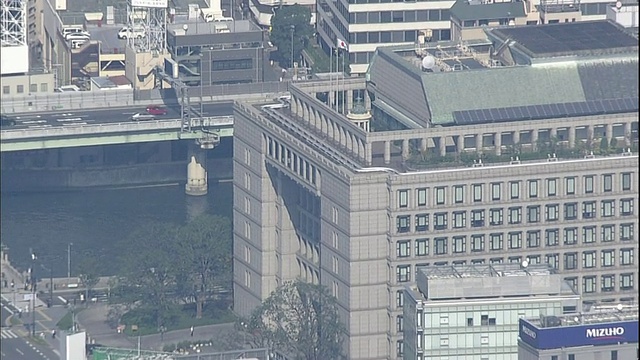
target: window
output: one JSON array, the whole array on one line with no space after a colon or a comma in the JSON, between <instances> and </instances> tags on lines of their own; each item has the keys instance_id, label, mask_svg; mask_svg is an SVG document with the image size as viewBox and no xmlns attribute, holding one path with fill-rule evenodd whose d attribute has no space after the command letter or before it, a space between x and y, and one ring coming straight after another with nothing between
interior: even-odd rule
<instances>
[{"instance_id":1,"label":"window","mask_svg":"<svg viewBox=\"0 0 640 360\"><path fill-rule=\"evenodd\" d=\"M631 199L624 199L620 200L621 208L621 214L622 216L626 216L633 215L634 213L634 199L630 198Z\"/></svg>"},{"instance_id":2,"label":"window","mask_svg":"<svg viewBox=\"0 0 640 360\"><path fill-rule=\"evenodd\" d=\"M6 86L6 85L2 87L2 93L5 95L10 94L10 86Z\"/></svg>"},{"instance_id":3,"label":"window","mask_svg":"<svg viewBox=\"0 0 640 360\"><path fill-rule=\"evenodd\" d=\"M491 186L491 199L494 201L499 201L501 198L501 183L492 183Z\"/></svg>"},{"instance_id":4,"label":"window","mask_svg":"<svg viewBox=\"0 0 640 360\"><path fill-rule=\"evenodd\" d=\"M615 208L615 200L604 200L606 201L601 201L601 216L604 217L611 217L615 215L614 206Z\"/></svg>"},{"instance_id":5,"label":"window","mask_svg":"<svg viewBox=\"0 0 640 360\"><path fill-rule=\"evenodd\" d=\"M573 245L577 244L577 228L565 228L564 231L564 244L567 245Z\"/></svg>"},{"instance_id":6,"label":"window","mask_svg":"<svg viewBox=\"0 0 640 360\"><path fill-rule=\"evenodd\" d=\"M48 92L48 84L46 83L41 83L40 86L40 91L43 92Z\"/></svg>"},{"instance_id":7,"label":"window","mask_svg":"<svg viewBox=\"0 0 640 360\"><path fill-rule=\"evenodd\" d=\"M473 186L472 184L473 192L473 201L476 202L481 202L482 200L482 184L474 184Z\"/></svg>"},{"instance_id":8,"label":"window","mask_svg":"<svg viewBox=\"0 0 640 360\"><path fill-rule=\"evenodd\" d=\"M601 242L610 242L614 241L615 231L614 225L603 225L601 228Z\"/></svg>"},{"instance_id":9,"label":"window","mask_svg":"<svg viewBox=\"0 0 640 360\"><path fill-rule=\"evenodd\" d=\"M631 189L631 173L622 173L621 176L621 187L623 191L630 191Z\"/></svg>"},{"instance_id":10,"label":"window","mask_svg":"<svg viewBox=\"0 0 640 360\"><path fill-rule=\"evenodd\" d=\"M396 305L398 308L403 307L403 290L400 290L396 291Z\"/></svg>"},{"instance_id":11,"label":"window","mask_svg":"<svg viewBox=\"0 0 640 360\"><path fill-rule=\"evenodd\" d=\"M557 246L560 241L560 230L558 229L548 229L544 231L545 239L545 245L548 246Z\"/></svg>"},{"instance_id":12,"label":"window","mask_svg":"<svg viewBox=\"0 0 640 360\"><path fill-rule=\"evenodd\" d=\"M397 282L406 282L410 281L410 265L403 265L401 266L397 266L396 268Z\"/></svg>"},{"instance_id":13,"label":"window","mask_svg":"<svg viewBox=\"0 0 640 360\"><path fill-rule=\"evenodd\" d=\"M520 182L516 181L511 181L513 182L509 182L510 192L510 199L519 199L520 195Z\"/></svg>"},{"instance_id":14,"label":"window","mask_svg":"<svg viewBox=\"0 0 640 360\"><path fill-rule=\"evenodd\" d=\"M464 202L464 186L462 185L457 185L453 187L454 193L454 203L459 204Z\"/></svg>"},{"instance_id":15,"label":"window","mask_svg":"<svg viewBox=\"0 0 640 360\"><path fill-rule=\"evenodd\" d=\"M594 191L594 176L590 175L591 176L584 176L584 192L587 193L593 193Z\"/></svg>"},{"instance_id":16,"label":"window","mask_svg":"<svg viewBox=\"0 0 640 360\"><path fill-rule=\"evenodd\" d=\"M510 232L508 235L508 248L511 249L520 249L522 246L522 233L520 232Z\"/></svg>"},{"instance_id":17,"label":"window","mask_svg":"<svg viewBox=\"0 0 640 360\"><path fill-rule=\"evenodd\" d=\"M502 264L504 260L503 258L491 258L489 261L490 264Z\"/></svg>"},{"instance_id":18,"label":"window","mask_svg":"<svg viewBox=\"0 0 640 360\"><path fill-rule=\"evenodd\" d=\"M536 223L540 221L540 206L528 206L527 209L527 222L532 223Z\"/></svg>"},{"instance_id":19,"label":"window","mask_svg":"<svg viewBox=\"0 0 640 360\"><path fill-rule=\"evenodd\" d=\"M234 59L232 60L216 60L212 62L211 71L219 71L240 70L245 70L253 68L253 59Z\"/></svg>"},{"instance_id":20,"label":"window","mask_svg":"<svg viewBox=\"0 0 640 360\"><path fill-rule=\"evenodd\" d=\"M615 275L603 275L601 278L601 291L604 292L609 292L614 291L615 283Z\"/></svg>"},{"instance_id":21,"label":"window","mask_svg":"<svg viewBox=\"0 0 640 360\"><path fill-rule=\"evenodd\" d=\"M537 198L538 196L538 180L529 180L528 183L528 188L529 198Z\"/></svg>"},{"instance_id":22,"label":"window","mask_svg":"<svg viewBox=\"0 0 640 360\"><path fill-rule=\"evenodd\" d=\"M445 238L435 238L434 241L434 251L436 255L442 255L447 254L447 246L448 240L445 236Z\"/></svg>"},{"instance_id":23,"label":"window","mask_svg":"<svg viewBox=\"0 0 640 360\"><path fill-rule=\"evenodd\" d=\"M396 343L397 356L401 358L402 358L403 354L403 342L402 340L398 340Z\"/></svg>"},{"instance_id":24,"label":"window","mask_svg":"<svg viewBox=\"0 0 640 360\"><path fill-rule=\"evenodd\" d=\"M509 224L519 224L521 221L521 214L522 208L520 207L513 207L509 208Z\"/></svg>"},{"instance_id":25,"label":"window","mask_svg":"<svg viewBox=\"0 0 640 360\"><path fill-rule=\"evenodd\" d=\"M489 219L491 227L492 226L498 226L503 224L503 210L504 209L500 208L489 209L489 215L490 219Z\"/></svg>"},{"instance_id":26,"label":"window","mask_svg":"<svg viewBox=\"0 0 640 360\"><path fill-rule=\"evenodd\" d=\"M453 212L453 228L465 228L466 226L466 212L464 211L459 211L457 212Z\"/></svg>"},{"instance_id":27,"label":"window","mask_svg":"<svg viewBox=\"0 0 640 360\"><path fill-rule=\"evenodd\" d=\"M435 187L436 199L436 205L441 205L445 204L445 187L437 187L436 189Z\"/></svg>"},{"instance_id":28,"label":"window","mask_svg":"<svg viewBox=\"0 0 640 360\"><path fill-rule=\"evenodd\" d=\"M428 214L419 214L415 216L416 227L416 231L419 232L420 231L424 231L428 230L429 216Z\"/></svg>"},{"instance_id":29,"label":"window","mask_svg":"<svg viewBox=\"0 0 640 360\"><path fill-rule=\"evenodd\" d=\"M611 174L604 174L603 176L602 174L603 188L603 192L612 192L613 190L613 175Z\"/></svg>"},{"instance_id":30,"label":"window","mask_svg":"<svg viewBox=\"0 0 640 360\"><path fill-rule=\"evenodd\" d=\"M409 257L410 255L410 242L411 241L408 240L404 241L398 241L396 245L397 245L397 250L396 248L397 256L398 257Z\"/></svg>"},{"instance_id":31,"label":"window","mask_svg":"<svg viewBox=\"0 0 640 360\"><path fill-rule=\"evenodd\" d=\"M589 226L587 227L583 227L583 243L587 244L590 243L594 243L596 240L596 227L594 226Z\"/></svg>"},{"instance_id":32,"label":"window","mask_svg":"<svg viewBox=\"0 0 640 360\"><path fill-rule=\"evenodd\" d=\"M564 256L564 269L566 270L570 270L577 269L577 261L578 255L575 251L571 253L565 253Z\"/></svg>"},{"instance_id":33,"label":"window","mask_svg":"<svg viewBox=\"0 0 640 360\"><path fill-rule=\"evenodd\" d=\"M499 251L503 250L503 234L499 233L493 233L495 234L490 234L490 250L495 251Z\"/></svg>"},{"instance_id":34,"label":"window","mask_svg":"<svg viewBox=\"0 0 640 360\"><path fill-rule=\"evenodd\" d=\"M483 227L484 225L484 219L485 211L483 210L472 210L471 215L471 226L474 227Z\"/></svg>"},{"instance_id":35,"label":"window","mask_svg":"<svg viewBox=\"0 0 640 360\"><path fill-rule=\"evenodd\" d=\"M574 177L566 177L565 180L565 189L566 195L574 195L576 192L575 188L575 184L576 178Z\"/></svg>"},{"instance_id":36,"label":"window","mask_svg":"<svg viewBox=\"0 0 640 360\"><path fill-rule=\"evenodd\" d=\"M455 236L457 237L453 237L453 253L465 253L466 251L466 236Z\"/></svg>"},{"instance_id":37,"label":"window","mask_svg":"<svg viewBox=\"0 0 640 360\"><path fill-rule=\"evenodd\" d=\"M541 256L539 255L533 255L528 257L529 263L531 265L541 264Z\"/></svg>"},{"instance_id":38,"label":"window","mask_svg":"<svg viewBox=\"0 0 640 360\"><path fill-rule=\"evenodd\" d=\"M398 207L400 208L404 208L408 207L408 190L399 190L398 193Z\"/></svg>"},{"instance_id":39,"label":"window","mask_svg":"<svg viewBox=\"0 0 640 360\"><path fill-rule=\"evenodd\" d=\"M402 332L403 330L403 317L402 315L398 315L396 318L396 328L398 333Z\"/></svg>"},{"instance_id":40,"label":"window","mask_svg":"<svg viewBox=\"0 0 640 360\"><path fill-rule=\"evenodd\" d=\"M620 265L633 265L634 263L634 249L632 248L626 248L624 249L620 249Z\"/></svg>"},{"instance_id":41,"label":"window","mask_svg":"<svg viewBox=\"0 0 640 360\"><path fill-rule=\"evenodd\" d=\"M559 220L559 204L549 204L545 206L545 215L546 221L555 221Z\"/></svg>"},{"instance_id":42,"label":"window","mask_svg":"<svg viewBox=\"0 0 640 360\"><path fill-rule=\"evenodd\" d=\"M612 350L611 353L611 360L618 360L618 351L616 350Z\"/></svg>"},{"instance_id":43,"label":"window","mask_svg":"<svg viewBox=\"0 0 640 360\"><path fill-rule=\"evenodd\" d=\"M556 196L557 194L557 179L548 179L546 180L547 192L547 196Z\"/></svg>"},{"instance_id":44,"label":"window","mask_svg":"<svg viewBox=\"0 0 640 360\"><path fill-rule=\"evenodd\" d=\"M596 277L594 276L586 276L584 277L583 278L583 293L594 293L596 288Z\"/></svg>"},{"instance_id":45,"label":"window","mask_svg":"<svg viewBox=\"0 0 640 360\"><path fill-rule=\"evenodd\" d=\"M615 265L615 250L602 250L601 253L601 266L604 267L610 267Z\"/></svg>"},{"instance_id":46,"label":"window","mask_svg":"<svg viewBox=\"0 0 640 360\"><path fill-rule=\"evenodd\" d=\"M418 256L425 256L429 254L429 240L427 239L417 239L415 242L416 247L415 251L415 255Z\"/></svg>"},{"instance_id":47,"label":"window","mask_svg":"<svg viewBox=\"0 0 640 360\"><path fill-rule=\"evenodd\" d=\"M620 224L620 240L625 241L629 241L633 239L634 228L634 224L632 223L628 223L624 224Z\"/></svg>"},{"instance_id":48,"label":"window","mask_svg":"<svg viewBox=\"0 0 640 360\"><path fill-rule=\"evenodd\" d=\"M576 203L568 203L564 204L564 216L565 220L575 220L577 217L578 204Z\"/></svg>"},{"instance_id":49,"label":"window","mask_svg":"<svg viewBox=\"0 0 640 360\"><path fill-rule=\"evenodd\" d=\"M583 268L594 268L596 264L596 252L594 251L586 251L585 253L584 251L582 255L583 259Z\"/></svg>"},{"instance_id":50,"label":"window","mask_svg":"<svg viewBox=\"0 0 640 360\"><path fill-rule=\"evenodd\" d=\"M245 173L245 186L246 190L251 190L251 177L249 173L247 173L249 172Z\"/></svg>"},{"instance_id":51,"label":"window","mask_svg":"<svg viewBox=\"0 0 640 360\"><path fill-rule=\"evenodd\" d=\"M485 247L485 242L484 235L472 235L471 240L471 251L474 252L480 252L484 251Z\"/></svg>"},{"instance_id":52,"label":"window","mask_svg":"<svg viewBox=\"0 0 640 360\"><path fill-rule=\"evenodd\" d=\"M620 274L620 289L623 290L632 290L634 287L634 274L632 273L627 273L623 274Z\"/></svg>"},{"instance_id":53,"label":"window","mask_svg":"<svg viewBox=\"0 0 640 360\"><path fill-rule=\"evenodd\" d=\"M425 188L421 188L416 190L417 204L417 206L426 206L427 204L427 189Z\"/></svg>"},{"instance_id":54,"label":"window","mask_svg":"<svg viewBox=\"0 0 640 360\"><path fill-rule=\"evenodd\" d=\"M251 212L251 202L249 197L245 197L245 212L246 214L250 214Z\"/></svg>"},{"instance_id":55,"label":"window","mask_svg":"<svg viewBox=\"0 0 640 360\"><path fill-rule=\"evenodd\" d=\"M513 264L520 264L522 261L522 257L520 256L512 256L508 257L508 263Z\"/></svg>"},{"instance_id":56,"label":"window","mask_svg":"<svg viewBox=\"0 0 640 360\"><path fill-rule=\"evenodd\" d=\"M530 248L536 248L540 246L540 231L527 231L526 235L527 247Z\"/></svg>"},{"instance_id":57,"label":"window","mask_svg":"<svg viewBox=\"0 0 640 360\"><path fill-rule=\"evenodd\" d=\"M400 233L405 233L410 231L410 217L411 216L408 215L404 216L398 216L397 219L397 232Z\"/></svg>"},{"instance_id":58,"label":"window","mask_svg":"<svg viewBox=\"0 0 640 360\"><path fill-rule=\"evenodd\" d=\"M442 230L446 229L447 225L447 213L445 212L443 213L438 213L434 214L434 229L437 230Z\"/></svg>"},{"instance_id":59,"label":"window","mask_svg":"<svg viewBox=\"0 0 640 360\"><path fill-rule=\"evenodd\" d=\"M595 218L596 212L596 202L594 201L591 201L587 202L583 202L583 219L590 219Z\"/></svg>"},{"instance_id":60,"label":"window","mask_svg":"<svg viewBox=\"0 0 640 360\"><path fill-rule=\"evenodd\" d=\"M548 264L555 269L558 269L559 265L559 254L555 253L556 254L548 254L544 257L546 257L546 263Z\"/></svg>"},{"instance_id":61,"label":"window","mask_svg":"<svg viewBox=\"0 0 640 360\"><path fill-rule=\"evenodd\" d=\"M38 85L36 84L30 84L29 88L29 92L32 93L37 93Z\"/></svg>"},{"instance_id":62,"label":"window","mask_svg":"<svg viewBox=\"0 0 640 360\"><path fill-rule=\"evenodd\" d=\"M24 85L17 85L17 93L24 93Z\"/></svg>"},{"instance_id":63,"label":"window","mask_svg":"<svg viewBox=\"0 0 640 360\"><path fill-rule=\"evenodd\" d=\"M249 149L245 149L245 163L248 165L250 165L251 161L251 151Z\"/></svg>"},{"instance_id":64,"label":"window","mask_svg":"<svg viewBox=\"0 0 640 360\"><path fill-rule=\"evenodd\" d=\"M576 360L575 357L575 355L573 354L568 354L568 359L566 360Z\"/></svg>"}]
</instances>

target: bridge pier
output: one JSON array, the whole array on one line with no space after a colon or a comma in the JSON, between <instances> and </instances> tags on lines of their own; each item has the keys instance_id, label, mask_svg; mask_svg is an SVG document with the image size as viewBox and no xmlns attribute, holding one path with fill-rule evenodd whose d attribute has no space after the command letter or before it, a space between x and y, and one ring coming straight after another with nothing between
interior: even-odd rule
<instances>
[{"instance_id":1,"label":"bridge pier","mask_svg":"<svg viewBox=\"0 0 640 360\"><path fill-rule=\"evenodd\" d=\"M201 148L196 142L189 145L189 161L187 167L187 182L185 186L185 191L187 195L196 196L201 196L206 195L208 191L207 172L205 168L206 164L206 150Z\"/></svg>"}]
</instances>

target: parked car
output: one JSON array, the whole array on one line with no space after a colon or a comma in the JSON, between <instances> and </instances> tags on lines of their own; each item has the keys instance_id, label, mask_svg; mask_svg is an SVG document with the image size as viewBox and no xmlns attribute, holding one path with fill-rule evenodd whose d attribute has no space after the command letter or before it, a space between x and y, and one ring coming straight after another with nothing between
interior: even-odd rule
<instances>
[{"instance_id":1,"label":"parked car","mask_svg":"<svg viewBox=\"0 0 640 360\"><path fill-rule=\"evenodd\" d=\"M155 120L155 116L150 114L140 113L135 113L131 118L132 121L146 121Z\"/></svg>"},{"instance_id":2,"label":"parked car","mask_svg":"<svg viewBox=\"0 0 640 360\"><path fill-rule=\"evenodd\" d=\"M118 39L139 38L143 38L146 34L146 32L143 27L134 27L133 30L129 27L124 27L119 30L117 35Z\"/></svg>"},{"instance_id":3,"label":"parked car","mask_svg":"<svg viewBox=\"0 0 640 360\"><path fill-rule=\"evenodd\" d=\"M151 115L161 116L167 114L167 109L160 106L154 105L150 105L146 108L146 112Z\"/></svg>"},{"instance_id":4,"label":"parked car","mask_svg":"<svg viewBox=\"0 0 640 360\"><path fill-rule=\"evenodd\" d=\"M90 40L90 34L86 32L74 32L76 33L71 33L66 35L65 38L67 41L80 40Z\"/></svg>"},{"instance_id":5,"label":"parked car","mask_svg":"<svg viewBox=\"0 0 640 360\"><path fill-rule=\"evenodd\" d=\"M4 128L5 127L9 127L14 126L16 125L16 121L12 118L6 115L2 114L1 116L0 114L0 127Z\"/></svg>"}]
</instances>

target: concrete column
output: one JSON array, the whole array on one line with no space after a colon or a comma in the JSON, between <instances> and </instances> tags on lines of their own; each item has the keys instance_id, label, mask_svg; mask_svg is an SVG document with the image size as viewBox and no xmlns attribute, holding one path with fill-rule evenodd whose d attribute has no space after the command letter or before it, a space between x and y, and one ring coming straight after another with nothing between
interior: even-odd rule
<instances>
[{"instance_id":1,"label":"concrete column","mask_svg":"<svg viewBox=\"0 0 640 360\"><path fill-rule=\"evenodd\" d=\"M426 138L422 138L420 142L420 148L422 152L426 152L428 149L428 140Z\"/></svg>"},{"instance_id":2,"label":"concrete column","mask_svg":"<svg viewBox=\"0 0 640 360\"><path fill-rule=\"evenodd\" d=\"M369 143L365 143L365 159L366 165L370 166L372 163L372 152L371 147L373 146Z\"/></svg>"},{"instance_id":3,"label":"concrete column","mask_svg":"<svg viewBox=\"0 0 640 360\"><path fill-rule=\"evenodd\" d=\"M538 135L538 130L536 129L532 130L531 131L531 144L532 148L534 151L537 150Z\"/></svg>"},{"instance_id":4,"label":"concrete column","mask_svg":"<svg viewBox=\"0 0 640 360\"><path fill-rule=\"evenodd\" d=\"M558 140L560 139L556 139L557 137L557 128L554 127L549 129L549 133L550 141Z\"/></svg>"},{"instance_id":5,"label":"concrete column","mask_svg":"<svg viewBox=\"0 0 640 360\"><path fill-rule=\"evenodd\" d=\"M475 143L476 151L481 151L483 147L483 134L481 133L475 135L475 136L476 145Z\"/></svg>"},{"instance_id":6,"label":"concrete column","mask_svg":"<svg viewBox=\"0 0 640 360\"><path fill-rule=\"evenodd\" d=\"M521 131L517 130L512 133L513 141L514 145L518 145L520 142L520 132Z\"/></svg>"},{"instance_id":7,"label":"concrete column","mask_svg":"<svg viewBox=\"0 0 640 360\"><path fill-rule=\"evenodd\" d=\"M631 147L631 140L632 132L631 121L624 123L624 128L625 146L629 147L630 145Z\"/></svg>"},{"instance_id":8,"label":"concrete column","mask_svg":"<svg viewBox=\"0 0 640 360\"><path fill-rule=\"evenodd\" d=\"M185 186L185 191L187 195L198 196L206 195L208 190L206 164L206 151L202 149L195 142L189 145L189 162L187 166L187 182Z\"/></svg>"},{"instance_id":9,"label":"concrete column","mask_svg":"<svg viewBox=\"0 0 640 360\"><path fill-rule=\"evenodd\" d=\"M613 138L613 124L609 123L610 124L606 124L606 134L605 134L607 141L607 145L610 145Z\"/></svg>"},{"instance_id":10,"label":"concrete column","mask_svg":"<svg viewBox=\"0 0 640 360\"><path fill-rule=\"evenodd\" d=\"M588 125L587 128L587 144L592 147L593 147L596 145L592 142L594 142L594 129L593 125Z\"/></svg>"},{"instance_id":11,"label":"concrete column","mask_svg":"<svg viewBox=\"0 0 640 360\"><path fill-rule=\"evenodd\" d=\"M440 138L439 136L439 149L441 157L446 155L446 138L445 136L441 136Z\"/></svg>"},{"instance_id":12,"label":"concrete column","mask_svg":"<svg viewBox=\"0 0 640 360\"><path fill-rule=\"evenodd\" d=\"M353 91L351 90L347 90L346 93L347 93L345 107L344 106L345 112L343 113L347 114L350 109L352 108L353 104Z\"/></svg>"},{"instance_id":13,"label":"concrete column","mask_svg":"<svg viewBox=\"0 0 640 360\"><path fill-rule=\"evenodd\" d=\"M372 104L371 105L371 100L366 90L364 92L364 105L367 110L371 110Z\"/></svg>"},{"instance_id":14,"label":"concrete column","mask_svg":"<svg viewBox=\"0 0 640 360\"><path fill-rule=\"evenodd\" d=\"M569 126L568 128L567 126L568 138L568 142L569 148L574 148L576 144L575 133L576 135L576 130L574 126Z\"/></svg>"},{"instance_id":15,"label":"concrete column","mask_svg":"<svg viewBox=\"0 0 640 360\"><path fill-rule=\"evenodd\" d=\"M495 152L497 156L500 156L501 154L502 138L501 140L502 134L501 132L496 132L494 135L494 142Z\"/></svg>"},{"instance_id":16,"label":"concrete column","mask_svg":"<svg viewBox=\"0 0 640 360\"><path fill-rule=\"evenodd\" d=\"M384 144L384 162L385 164L389 164L390 163L391 149L391 142L389 141L385 141Z\"/></svg>"},{"instance_id":17,"label":"concrete column","mask_svg":"<svg viewBox=\"0 0 640 360\"><path fill-rule=\"evenodd\" d=\"M407 160L409 157L409 142L407 139L403 139L405 140L402 140L402 158L403 160Z\"/></svg>"},{"instance_id":18,"label":"concrete column","mask_svg":"<svg viewBox=\"0 0 640 360\"><path fill-rule=\"evenodd\" d=\"M459 154L463 153L464 149L464 142L465 138L464 135L458 135L457 138L457 151Z\"/></svg>"}]
</instances>

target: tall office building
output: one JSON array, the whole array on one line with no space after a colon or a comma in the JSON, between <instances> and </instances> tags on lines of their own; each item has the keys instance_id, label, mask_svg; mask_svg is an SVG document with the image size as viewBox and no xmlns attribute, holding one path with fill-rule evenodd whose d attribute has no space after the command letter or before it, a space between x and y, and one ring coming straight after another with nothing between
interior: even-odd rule
<instances>
[{"instance_id":1,"label":"tall office building","mask_svg":"<svg viewBox=\"0 0 640 360\"><path fill-rule=\"evenodd\" d=\"M577 289L587 303L637 300L638 207L638 42L615 26L606 22L517 27L495 33L474 49L452 46L457 55L448 59L441 49L418 49L424 58L416 57L414 48L379 49L365 78L291 84L291 107L240 102L236 105L234 131L234 309L245 316L283 282L298 278L327 286L338 299L341 318L348 330L346 349L350 359L396 359L403 340L394 320L403 313L403 292L421 266L512 263L549 264ZM366 112L348 110L363 93ZM489 48L500 50L491 58ZM538 42L542 32L548 40Z\"/></svg>"}]
</instances>

